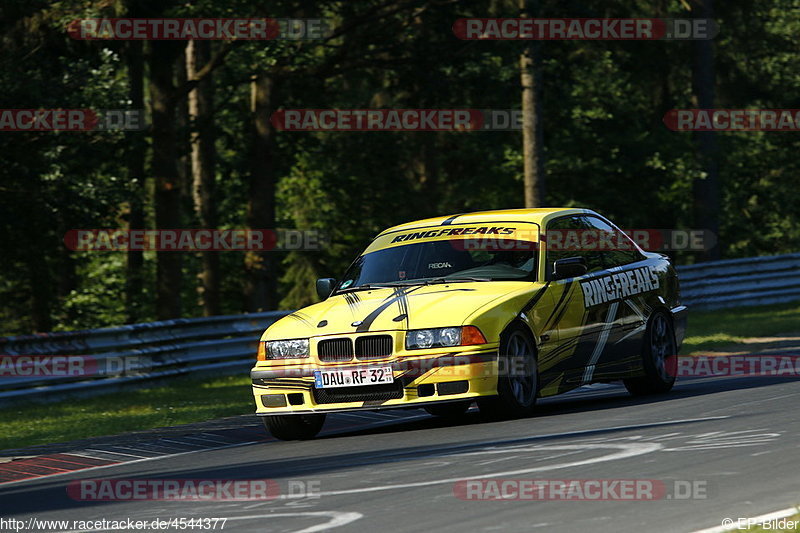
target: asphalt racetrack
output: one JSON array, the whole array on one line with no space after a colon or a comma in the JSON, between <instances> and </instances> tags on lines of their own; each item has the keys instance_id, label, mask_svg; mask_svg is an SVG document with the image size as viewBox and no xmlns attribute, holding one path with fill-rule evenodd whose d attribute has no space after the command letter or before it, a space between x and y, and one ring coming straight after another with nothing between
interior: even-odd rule
<instances>
[{"instance_id":1,"label":"asphalt racetrack","mask_svg":"<svg viewBox=\"0 0 800 533\"><path fill-rule=\"evenodd\" d=\"M331 415L321 436L312 441L280 442L267 438L187 453L156 456L128 463L0 485L0 516L22 519L57 520L141 520L208 517L227 518L223 531L313 532L526 531L691 531L720 525L722 519L754 516L800 503L798 468L800 461L800 382L785 378L710 378L680 381L670 395L654 398L634 398L618 385L596 385L541 402L538 416L529 419L487 422L474 409L458 422L434 418L420 410ZM81 501L67 495L68 482L83 479L134 479L272 479L281 487L282 496L263 501ZM666 491L653 501L474 500L457 497L456 485L466 479L655 480ZM311 497L289 497L290 486L306 488Z\"/></svg>"}]
</instances>

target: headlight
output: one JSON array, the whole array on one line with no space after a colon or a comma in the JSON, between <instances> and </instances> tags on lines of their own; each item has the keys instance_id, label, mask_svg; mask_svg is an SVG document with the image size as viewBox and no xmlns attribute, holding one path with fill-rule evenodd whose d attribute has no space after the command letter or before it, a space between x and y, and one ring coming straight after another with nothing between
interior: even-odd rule
<instances>
[{"instance_id":1,"label":"headlight","mask_svg":"<svg viewBox=\"0 0 800 533\"><path fill-rule=\"evenodd\" d=\"M446 347L482 344L488 343L481 331L476 326L464 326L462 327L452 327L429 329L412 330L407 332L405 344L407 350L419 349L423 349L435 347Z\"/></svg>"},{"instance_id":2,"label":"headlight","mask_svg":"<svg viewBox=\"0 0 800 533\"><path fill-rule=\"evenodd\" d=\"M441 346L455 346L461 344L461 328L450 327L452 328L443 328L438 330L439 334L439 342Z\"/></svg>"},{"instance_id":3,"label":"headlight","mask_svg":"<svg viewBox=\"0 0 800 533\"><path fill-rule=\"evenodd\" d=\"M432 329L425 329L423 330L419 330L409 331L406 336L406 345L407 349L412 349L429 348L433 346L437 343L437 334L438 330Z\"/></svg>"},{"instance_id":4,"label":"headlight","mask_svg":"<svg viewBox=\"0 0 800 533\"><path fill-rule=\"evenodd\" d=\"M266 341L266 348L267 352L266 355L267 359L278 359L301 358L305 358L309 356L309 339L292 339L290 340Z\"/></svg>"}]
</instances>

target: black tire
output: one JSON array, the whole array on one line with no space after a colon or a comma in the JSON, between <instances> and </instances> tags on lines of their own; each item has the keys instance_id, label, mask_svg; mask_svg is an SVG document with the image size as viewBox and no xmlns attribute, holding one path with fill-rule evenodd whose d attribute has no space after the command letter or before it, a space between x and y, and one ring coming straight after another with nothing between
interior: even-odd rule
<instances>
[{"instance_id":1,"label":"black tire","mask_svg":"<svg viewBox=\"0 0 800 533\"><path fill-rule=\"evenodd\" d=\"M498 396L492 397L484 397L477 400L481 413L492 418L516 418L529 416L534 413L536 400L539 392L539 380L535 344L530 334L524 326L515 323L507 329L500 337L500 374L498 378Z\"/></svg>"},{"instance_id":2,"label":"black tire","mask_svg":"<svg viewBox=\"0 0 800 533\"><path fill-rule=\"evenodd\" d=\"M325 421L326 414L300 414L298 415L267 416L263 417L263 422L268 432L272 434L275 438L282 440L305 440L314 438L320 431Z\"/></svg>"},{"instance_id":3,"label":"black tire","mask_svg":"<svg viewBox=\"0 0 800 533\"><path fill-rule=\"evenodd\" d=\"M466 400L468 401L452 402L451 403L435 404L424 407L425 411L434 416L446 418L457 418L464 415L472 404L472 400Z\"/></svg>"},{"instance_id":4,"label":"black tire","mask_svg":"<svg viewBox=\"0 0 800 533\"><path fill-rule=\"evenodd\" d=\"M624 379L623 382L627 390L634 395L645 395L666 393L671 390L675 382L675 375L671 375L668 369L668 358L677 356L677 345L675 340L674 329L668 316L663 311L656 311L649 319L642 345L642 364L645 375L640 377Z\"/></svg>"}]
</instances>

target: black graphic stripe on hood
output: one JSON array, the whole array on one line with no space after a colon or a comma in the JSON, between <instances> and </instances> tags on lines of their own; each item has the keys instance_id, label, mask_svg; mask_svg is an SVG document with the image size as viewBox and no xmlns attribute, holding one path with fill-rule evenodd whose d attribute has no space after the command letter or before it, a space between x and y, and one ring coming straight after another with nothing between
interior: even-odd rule
<instances>
[{"instance_id":1,"label":"black graphic stripe on hood","mask_svg":"<svg viewBox=\"0 0 800 533\"><path fill-rule=\"evenodd\" d=\"M395 291L395 295L398 296L396 304L397 303L399 309L399 313L408 315L408 302L406 298L396 292Z\"/></svg>"},{"instance_id":2,"label":"black graphic stripe on hood","mask_svg":"<svg viewBox=\"0 0 800 533\"><path fill-rule=\"evenodd\" d=\"M410 314L409 310L408 299L403 295L397 299L398 309L399 307L400 316L403 316L406 329L408 329L409 325L409 316Z\"/></svg>"},{"instance_id":3,"label":"black graphic stripe on hood","mask_svg":"<svg viewBox=\"0 0 800 533\"><path fill-rule=\"evenodd\" d=\"M307 326L312 326L312 324L309 320L308 316L300 312L294 312L286 316L290 317L288 318L292 318L301 322Z\"/></svg>"},{"instance_id":4,"label":"black graphic stripe on hood","mask_svg":"<svg viewBox=\"0 0 800 533\"><path fill-rule=\"evenodd\" d=\"M360 297L355 293L345 293L344 296L346 302L352 314L356 313L358 306L361 302Z\"/></svg>"},{"instance_id":5,"label":"black graphic stripe on hood","mask_svg":"<svg viewBox=\"0 0 800 533\"><path fill-rule=\"evenodd\" d=\"M386 299L383 303L364 318L361 324L357 327L356 332L360 333L368 331L371 325L380 314L395 303L401 300L405 301L406 295L421 288L423 286L417 286L412 288L395 288L393 294ZM407 310L407 301L403 304Z\"/></svg>"}]
</instances>

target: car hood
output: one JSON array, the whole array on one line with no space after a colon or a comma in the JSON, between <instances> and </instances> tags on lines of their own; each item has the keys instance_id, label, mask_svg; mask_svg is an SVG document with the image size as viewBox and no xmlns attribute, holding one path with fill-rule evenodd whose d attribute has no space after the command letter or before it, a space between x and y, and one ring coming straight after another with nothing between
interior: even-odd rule
<instances>
[{"instance_id":1,"label":"car hood","mask_svg":"<svg viewBox=\"0 0 800 533\"><path fill-rule=\"evenodd\" d=\"M292 313L274 323L265 333L261 340L269 340L337 334L344 334L405 329L431 328L463 325L467 318L486 305L531 290L532 282L468 282L367 290L335 295L321 302Z\"/></svg>"}]
</instances>

